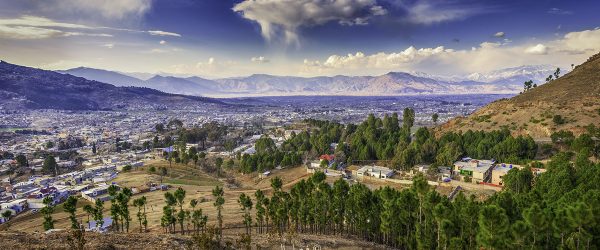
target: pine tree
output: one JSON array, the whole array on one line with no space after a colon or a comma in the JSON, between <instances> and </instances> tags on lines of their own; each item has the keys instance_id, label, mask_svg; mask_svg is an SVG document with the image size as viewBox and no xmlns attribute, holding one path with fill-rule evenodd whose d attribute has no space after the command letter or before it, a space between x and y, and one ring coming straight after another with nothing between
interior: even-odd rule
<instances>
[{"instance_id":1,"label":"pine tree","mask_svg":"<svg viewBox=\"0 0 600 250\"><path fill-rule=\"evenodd\" d=\"M222 237L223 218L222 214L223 204L225 203L224 196L224 192L223 188L219 186L215 186L215 187L212 191L213 196L215 197L215 201L213 205L217 208L217 218L219 234L219 242L221 241Z\"/></svg>"},{"instance_id":2,"label":"pine tree","mask_svg":"<svg viewBox=\"0 0 600 250\"><path fill-rule=\"evenodd\" d=\"M69 196L69 197L66 201L63 206L65 211L70 214L69 215L69 219L71 222L71 228L76 230L80 228L79 222L77 221L76 212L77 201L79 200L73 196Z\"/></svg>"},{"instance_id":3,"label":"pine tree","mask_svg":"<svg viewBox=\"0 0 600 250\"><path fill-rule=\"evenodd\" d=\"M46 206L41 209L41 212L43 215L44 220L43 225L44 230L47 231L53 229L54 229L54 224L55 220L53 220L52 215L54 211L53 199L48 196L43 199L43 204Z\"/></svg>"}]
</instances>

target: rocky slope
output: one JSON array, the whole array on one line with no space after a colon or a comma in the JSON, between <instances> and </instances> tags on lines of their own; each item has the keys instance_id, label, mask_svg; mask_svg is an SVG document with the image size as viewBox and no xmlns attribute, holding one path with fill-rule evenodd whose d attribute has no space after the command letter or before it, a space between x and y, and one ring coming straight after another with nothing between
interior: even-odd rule
<instances>
[{"instance_id":1,"label":"rocky slope","mask_svg":"<svg viewBox=\"0 0 600 250\"><path fill-rule=\"evenodd\" d=\"M569 130L579 134L585 131L584 127L590 124L600 125L600 54L597 54L584 63L578 66L571 72L555 80L509 99L499 100L488 105L467 117L456 118L441 126L440 131L494 130L504 127L510 128L516 134L529 134L536 138L549 137L552 132L562 130ZM560 116L564 122L553 122L555 116Z\"/></svg>"}]
</instances>

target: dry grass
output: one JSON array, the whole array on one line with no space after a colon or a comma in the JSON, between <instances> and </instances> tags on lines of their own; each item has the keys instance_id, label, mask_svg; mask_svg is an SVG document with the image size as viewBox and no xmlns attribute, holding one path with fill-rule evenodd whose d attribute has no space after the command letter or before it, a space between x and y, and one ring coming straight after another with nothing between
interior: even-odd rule
<instances>
[{"instance_id":1,"label":"dry grass","mask_svg":"<svg viewBox=\"0 0 600 250\"><path fill-rule=\"evenodd\" d=\"M600 71L600 54L585 63L576 67L573 71L555 80L507 100L500 100L485 106L468 117L462 117L454 119L443 125L439 128L440 132L476 130L497 130L505 127L510 129L514 135L530 135L535 138L548 138L554 131L569 130L577 135L585 132L585 126L591 124L600 125L600 117L597 112L600 107ZM560 115L568 121L560 126L553 123L551 115Z\"/></svg>"}]
</instances>

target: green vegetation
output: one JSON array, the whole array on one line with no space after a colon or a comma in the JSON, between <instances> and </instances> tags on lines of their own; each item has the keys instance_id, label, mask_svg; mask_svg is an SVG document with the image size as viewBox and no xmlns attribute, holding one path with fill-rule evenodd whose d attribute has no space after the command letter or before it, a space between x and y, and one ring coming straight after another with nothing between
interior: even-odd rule
<instances>
[{"instance_id":1,"label":"green vegetation","mask_svg":"<svg viewBox=\"0 0 600 250\"><path fill-rule=\"evenodd\" d=\"M434 124L438 124L437 123L439 117L438 113L434 113L432 116L432 120Z\"/></svg>"},{"instance_id":2,"label":"green vegetation","mask_svg":"<svg viewBox=\"0 0 600 250\"><path fill-rule=\"evenodd\" d=\"M44 220L43 225L44 231L54 229L54 224L55 220L52 218L52 214L54 211L53 199L50 197L46 197L43 199L43 203L45 206L40 211L43 215Z\"/></svg>"},{"instance_id":3,"label":"green vegetation","mask_svg":"<svg viewBox=\"0 0 600 250\"><path fill-rule=\"evenodd\" d=\"M58 165L54 156L48 155L45 159L42 166L42 172L45 174L49 174L54 176L58 174L57 173Z\"/></svg>"},{"instance_id":4,"label":"green vegetation","mask_svg":"<svg viewBox=\"0 0 600 250\"><path fill-rule=\"evenodd\" d=\"M78 202L77 198L73 196L69 196L69 197L64 204L64 209L68 214L69 212L69 219L71 222L71 229L79 229L80 227L78 220L77 222L76 214L76 210L77 202Z\"/></svg>"},{"instance_id":5,"label":"green vegetation","mask_svg":"<svg viewBox=\"0 0 600 250\"><path fill-rule=\"evenodd\" d=\"M600 200L600 165L589 162L586 157L579 157L574 166L570 164L570 154L561 153L552 158L546 167L547 172L536 177L528 167L522 170L512 169L506 176L507 188L485 201L480 202L459 193L452 202L429 186L422 176L415 177L412 189L397 190L387 187L372 191L363 184L348 185L343 179L338 180L331 186L324 182L324 173L316 173L308 179L295 184L289 193L283 192L273 178L273 197L267 198L257 191L256 219L260 221L266 216L267 224L257 223L259 232L274 231L281 235L291 231L295 232L355 237L387 245L394 248L409 249L527 249L535 248L558 249L592 248L600 244L600 217L597 212ZM263 204L268 204L262 212Z\"/></svg>"},{"instance_id":6,"label":"green vegetation","mask_svg":"<svg viewBox=\"0 0 600 250\"><path fill-rule=\"evenodd\" d=\"M560 115L554 115L552 119L555 125L561 125L566 123L566 120Z\"/></svg>"},{"instance_id":7,"label":"green vegetation","mask_svg":"<svg viewBox=\"0 0 600 250\"><path fill-rule=\"evenodd\" d=\"M524 82L524 92L528 91L533 88L533 81L531 80Z\"/></svg>"}]
</instances>

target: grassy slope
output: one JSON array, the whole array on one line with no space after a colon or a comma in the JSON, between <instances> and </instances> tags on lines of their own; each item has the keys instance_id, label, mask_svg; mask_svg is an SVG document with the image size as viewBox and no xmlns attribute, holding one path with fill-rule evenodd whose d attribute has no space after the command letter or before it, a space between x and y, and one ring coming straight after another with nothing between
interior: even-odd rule
<instances>
[{"instance_id":1,"label":"grassy slope","mask_svg":"<svg viewBox=\"0 0 600 250\"><path fill-rule=\"evenodd\" d=\"M584 127L592 123L600 126L600 53L589 59L586 63L578 66L571 72L551 82L538 87L512 98L496 101L484 107L467 117L460 117L452 120L440 127L441 132L452 131L483 130L497 130L504 126L512 130L514 134L528 134L536 138L549 137L552 132L560 130L570 130L577 134L584 132ZM556 125L552 120L553 115L560 115L565 118L567 122L561 125Z\"/></svg>"}]
</instances>

